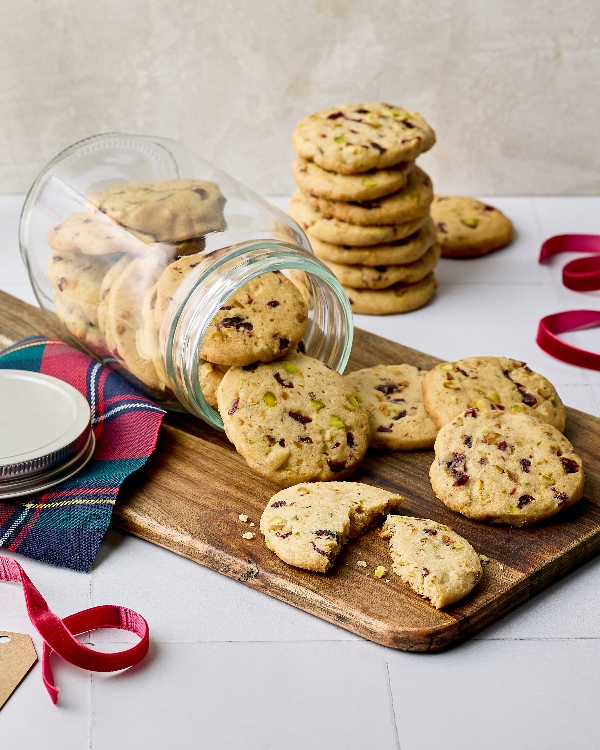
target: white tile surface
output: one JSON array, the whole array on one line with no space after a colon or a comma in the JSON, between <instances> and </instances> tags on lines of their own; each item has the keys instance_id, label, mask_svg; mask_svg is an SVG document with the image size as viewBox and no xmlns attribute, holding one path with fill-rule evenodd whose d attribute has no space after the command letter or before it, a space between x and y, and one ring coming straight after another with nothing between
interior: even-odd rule
<instances>
[{"instance_id":1,"label":"white tile surface","mask_svg":"<svg viewBox=\"0 0 600 750\"><path fill-rule=\"evenodd\" d=\"M54 658L56 681L61 688L60 705L53 707L42 685L38 664L0 713L0 747L10 750L37 750L43 744L51 750L106 750L123 746L148 750L199 748L281 750L319 746L352 750L468 750L598 748L599 719L594 702L599 692L600 628L600 561L592 560L476 636L473 640L445 654L419 655L389 651L137 538L109 531L91 575L57 569L23 558L19 560L57 614L65 615L93 605L119 603L141 612L151 624L152 651L139 668L117 675L88 675ZM600 416L600 374L564 365L541 352L535 344L536 323L541 315L576 307L600 308L600 296L576 294L560 287L561 269L568 256L541 268L536 262L541 240L550 234L571 231L600 231L600 199L490 198L515 220L519 237L512 247L478 261L444 261L437 271L442 286L434 303L409 315L384 317L357 316L357 326L445 358L500 352L523 359L555 381L565 403ZM18 250L17 227L22 197L0 197L0 288L36 304ZM0 628L32 633L19 586L0 583ZM101 650L120 650L133 638L120 631L98 631L90 637ZM599 329L568 335L578 345L600 348ZM273 200L285 210L288 198ZM33 633L39 654L41 639Z\"/></svg>"}]
</instances>

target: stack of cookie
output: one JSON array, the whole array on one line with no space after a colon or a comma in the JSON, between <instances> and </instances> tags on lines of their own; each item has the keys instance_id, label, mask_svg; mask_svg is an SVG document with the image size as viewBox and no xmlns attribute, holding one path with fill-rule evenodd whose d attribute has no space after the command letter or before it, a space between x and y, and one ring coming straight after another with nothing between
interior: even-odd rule
<instances>
[{"instance_id":1,"label":"stack of cookie","mask_svg":"<svg viewBox=\"0 0 600 750\"><path fill-rule=\"evenodd\" d=\"M420 115L386 104L375 104L347 105L317 112L299 123L291 139L298 154L292 174L300 189L292 198L288 212L306 232L315 254L329 267L344 286L355 312L367 314L383 314L405 312L421 307L431 298L437 285L432 272L440 259L440 249L436 242L436 230L428 212L434 193L429 176L414 164L415 159L434 145L435 134Z\"/></svg>"}]
</instances>

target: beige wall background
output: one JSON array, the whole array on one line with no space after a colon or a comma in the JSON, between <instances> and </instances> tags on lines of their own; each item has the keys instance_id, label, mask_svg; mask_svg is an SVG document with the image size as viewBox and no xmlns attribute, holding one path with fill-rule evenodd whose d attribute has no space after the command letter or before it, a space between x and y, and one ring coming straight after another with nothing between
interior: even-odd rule
<instances>
[{"instance_id":1,"label":"beige wall background","mask_svg":"<svg viewBox=\"0 0 600 750\"><path fill-rule=\"evenodd\" d=\"M263 194L286 194L294 187L289 173L293 155L289 137L299 119L318 108L380 99L421 111L436 131L439 143L420 162L431 174L438 190L488 195L531 194L600 194L600 2L593 0L93 0L0 0L0 193L25 192L38 172L58 151L80 138L111 129L177 138Z\"/></svg>"}]
</instances>

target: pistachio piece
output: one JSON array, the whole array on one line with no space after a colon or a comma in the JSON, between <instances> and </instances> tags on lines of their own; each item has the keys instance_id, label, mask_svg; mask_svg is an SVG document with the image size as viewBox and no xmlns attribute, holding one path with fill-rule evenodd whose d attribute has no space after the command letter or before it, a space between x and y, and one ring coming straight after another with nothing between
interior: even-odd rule
<instances>
[{"instance_id":1,"label":"pistachio piece","mask_svg":"<svg viewBox=\"0 0 600 750\"><path fill-rule=\"evenodd\" d=\"M514 404L511 408L511 411L516 413L524 411L522 407L518 404Z\"/></svg>"},{"instance_id":2,"label":"pistachio piece","mask_svg":"<svg viewBox=\"0 0 600 750\"><path fill-rule=\"evenodd\" d=\"M475 218L464 218L460 220L462 224L470 228L476 228L479 224L479 219Z\"/></svg>"},{"instance_id":3,"label":"pistachio piece","mask_svg":"<svg viewBox=\"0 0 600 750\"><path fill-rule=\"evenodd\" d=\"M290 362L283 361L282 365L284 370L289 373L292 374L297 372L298 370L297 366Z\"/></svg>"},{"instance_id":4,"label":"pistachio piece","mask_svg":"<svg viewBox=\"0 0 600 750\"><path fill-rule=\"evenodd\" d=\"M311 399L311 404L314 410L318 412L320 409L324 408L325 404L321 401L317 399Z\"/></svg>"},{"instance_id":5,"label":"pistachio piece","mask_svg":"<svg viewBox=\"0 0 600 750\"><path fill-rule=\"evenodd\" d=\"M333 427L341 429L345 429L345 424L340 417L339 417L335 415L331 415L330 420L330 426Z\"/></svg>"},{"instance_id":6,"label":"pistachio piece","mask_svg":"<svg viewBox=\"0 0 600 750\"><path fill-rule=\"evenodd\" d=\"M358 407L361 402L362 404L362 399L358 396L353 394L349 396L348 395L348 400L352 406L357 407Z\"/></svg>"},{"instance_id":7,"label":"pistachio piece","mask_svg":"<svg viewBox=\"0 0 600 750\"><path fill-rule=\"evenodd\" d=\"M499 395L495 392L490 392L486 394L486 398L490 401L495 404L499 404L500 403L500 399Z\"/></svg>"},{"instance_id":8,"label":"pistachio piece","mask_svg":"<svg viewBox=\"0 0 600 750\"><path fill-rule=\"evenodd\" d=\"M446 388L453 390L460 390L461 386L457 383L453 381L447 380L443 382L443 386Z\"/></svg>"},{"instance_id":9,"label":"pistachio piece","mask_svg":"<svg viewBox=\"0 0 600 750\"><path fill-rule=\"evenodd\" d=\"M277 404L277 400L275 396L272 392L267 392L263 397L263 401L267 407L275 407Z\"/></svg>"}]
</instances>

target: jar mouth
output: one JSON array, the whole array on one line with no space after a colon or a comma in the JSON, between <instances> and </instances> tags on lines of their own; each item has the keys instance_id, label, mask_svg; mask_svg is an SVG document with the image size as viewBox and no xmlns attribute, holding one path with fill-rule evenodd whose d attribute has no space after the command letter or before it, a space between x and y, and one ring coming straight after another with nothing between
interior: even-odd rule
<instances>
[{"instance_id":1,"label":"jar mouth","mask_svg":"<svg viewBox=\"0 0 600 750\"><path fill-rule=\"evenodd\" d=\"M201 344L215 314L238 289L253 279L273 271L299 270L306 273L311 283L314 302L304 340L307 355L318 359L343 374L351 352L353 339L353 316L348 298L341 285L329 269L308 251L279 241L257 241L226 248L210 254L180 285L177 297L167 310L160 334L160 348L164 353L168 377L178 386L174 390L184 407L214 427L223 430L223 423L219 412L208 404L202 392L198 375L199 368L204 361L200 356Z\"/></svg>"}]
</instances>

